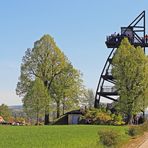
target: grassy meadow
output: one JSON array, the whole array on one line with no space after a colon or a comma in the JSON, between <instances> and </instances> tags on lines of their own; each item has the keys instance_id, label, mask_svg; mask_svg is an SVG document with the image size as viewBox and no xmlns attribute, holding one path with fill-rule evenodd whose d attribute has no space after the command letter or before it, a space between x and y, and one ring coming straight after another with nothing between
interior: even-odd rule
<instances>
[{"instance_id":1,"label":"grassy meadow","mask_svg":"<svg viewBox=\"0 0 148 148\"><path fill-rule=\"evenodd\" d=\"M108 126L88 125L67 125L63 126L0 126L0 148L51 148L99 148L97 147L102 148L101 144L99 144L98 131L102 129L111 128L118 131L118 133L123 136L121 136L120 141L123 142L127 141L129 137L125 133L125 132L127 128L126 126Z\"/></svg>"}]
</instances>

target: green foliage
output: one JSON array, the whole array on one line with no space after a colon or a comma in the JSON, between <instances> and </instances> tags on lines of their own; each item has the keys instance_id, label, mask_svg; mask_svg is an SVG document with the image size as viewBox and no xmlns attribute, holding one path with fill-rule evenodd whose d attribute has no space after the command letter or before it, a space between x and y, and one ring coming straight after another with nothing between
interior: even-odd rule
<instances>
[{"instance_id":1,"label":"green foliage","mask_svg":"<svg viewBox=\"0 0 148 148\"><path fill-rule=\"evenodd\" d=\"M46 87L49 89L52 83L56 76L60 74L67 64L67 59L65 56L57 46L52 37L48 35L44 35L42 38L34 43L34 47L31 49L27 49L27 50L24 57L23 56L21 67L21 73L18 84L17 85L16 91L18 95L26 95L30 89L32 83L36 78L37 77L41 79ZM46 107L50 106L49 105L48 103Z\"/></svg>"},{"instance_id":2,"label":"green foliage","mask_svg":"<svg viewBox=\"0 0 148 148\"><path fill-rule=\"evenodd\" d=\"M39 117L42 117L43 113L45 113L46 109L45 107L48 103L49 105L50 100L50 96L49 96L47 88L46 89L43 83L43 81L42 81L38 78L37 77L33 83L32 81L32 86L31 86L29 91L27 93L23 99L23 102L24 110L30 118L32 115L36 116L37 123L37 125L39 121Z\"/></svg>"},{"instance_id":3,"label":"green foliage","mask_svg":"<svg viewBox=\"0 0 148 148\"><path fill-rule=\"evenodd\" d=\"M145 55L142 48L140 47L135 48L135 47L130 44L127 38L124 38L121 43L119 47L116 51L115 55L113 58L112 65L113 63L113 68L112 70L113 76L116 80L116 89L117 89L119 94L120 94L119 102L119 106L118 106L121 112L125 113L128 117L128 123L130 122L133 114L138 112L146 106L148 102L145 97L146 93L148 89L148 78L147 80L148 74L148 59Z\"/></svg>"},{"instance_id":4,"label":"green foliage","mask_svg":"<svg viewBox=\"0 0 148 148\"><path fill-rule=\"evenodd\" d=\"M111 124L118 125L124 125L125 123L123 120L123 119L122 115L118 114L113 114L111 115L113 123Z\"/></svg>"},{"instance_id":5,"label":"green foliage","mask_svg":"<svg viewBox=\"0 0 148 148\"><path fill-rule=\"evenodd\" d=\"M25 123L25 119L21 117L17 117L14 119L12 119L16 122Z\"/></svg>"},{"instance_id":6,"label":"green foliage","mask_svg":"<svg viewBox=\"0 0 148 148\"><path fill-rule=\"evenodd\" d=\"M67 63L67 59L65 56L57 46L54 41L52 37L48 35L44 35L42 38L34 43L34 47L31 49L27 49L27 52L26 50L25 55L22 60L21 69L21 74L17 87L16 91L18 95L23 95L28 92L29 88L30 84L31 86L32 81L34 81L36 77L40 78L44 82L48 81L49 84L51 84L53 80L57 75L61 73L61 72L65 67Z\"/></svg>"},{"instance_id":7,"label":"green foliage","mask_svg":"<svg viewBox=\"0 0 148 148\"><path fill-rule=\"evenodd\" d=\"M93 108L94 104L94 102L95 98L94 93L92 89L87 89L85 93L86 101L88 104L87 106L90 108Z\"/></svg>"},{"instance_id":8,"label":"green foliage","mask_svg":"<svg viewBox=\"0 0 148 148\"><path fill-rule=\"evenodd\" d=\"M91 110L87 110L85 114L83 119L85 119L85 120L90 122L92 124L109 124L112 118L111 118L110 114L105 111L104 111L100 109L89 109Z\"/></svg>"},{"instance_id":9,"label":"green foliage","mask_svg":"<svg viewBox=\"0 0 148 148\"><path fill-rule=\"evenodd\" d=\"M0 106L0 116L2 116L5 121L8 121L10 117L10 113L11 114L9 109L7 105L3 104L1 105Z\"/></svg>"},{"instance_id":10,"label":"green foliage","mask_svg":"<svg viewBox=\"0 0 148 148\"><path fill-rule=\"evenodd\" d=\"M128 135L133 137L143 134L143 132L144 132L140 126L129 126L128 133Z\"/></svg>"},{"instance_id":11,"label":"green foliage","mask_svg":"<svg viewBox=\"0 0 148 148\"><path fill-rule=\"evenodd\" d=\"M57 77L56 77L51 85L50 90L51 96L54 102L56 102L57 106L57 117L59 117L60 113L60 109L61 103L63 106L63 113L64 115L64 111L69 109L69 108L73 109L73 108L78 106L79 102L79 97L82 93L83 89L82 81L83 82L81 78L81 73L76 69L69 63Z\"/></svg>"},{"instance_id":12,"label":"green foliage","mask_svg":"<svg viewBox=\"0 0 148 148\"><path fill-rule=\"evenodd\" d=\"M101 130L98 132L99 136L99 141L104 145L108 147L116 146L118 142L119 133L116 131L111 129L107 129L105 130Z\"/></svg>"},{"instance_id":13,"label":"green foliage","mask_svg":"<svg viewBox=\"0 0 148 148\"><path fill-rule=\"evenodd\" d=\"M34 43L34 47L32 49L28 49L25 53L25 55L22 60L21 69L21 74L19 78L19 82L17 84L16 93L19 95L24 97L24 102L29 100L25 99L28 94L31 88L32 88L32 84L35 80L37 78L41 79L48 90L49 96L51 96L54 104L55 102L57 105L57 113L59 110L59 106L61 106L61 102L66 106L67 104L72 106L76 102L78 102L73 99L78 97L75 96L78 94L81 87L82 81L80 77L81 75L79 71L74 68L73 67L68 59L64 54L58 47L52 37L48 35L44 35L42 38ZM49 102L45 105L46 110L45 114L47 118L49 115L49 106L50 106Z\"/></svg>"},{"instance_id":14,"label":"green foliage","mask_svg":"<svg viewBox=\"0 0 148 148\"><path fill-rule=\"evenodd\" d=\"M146 133L148 130L148 121L145 121L144 123L138 126L129 126L128 131L127 132L129 136L134 137L138 136L139 135L143 135L145 131Z\"/></svg>"},{"instance_id":15,"label":"green foliage","mask_svg":"<svg viewBox=\"0 0 148 148\"><path fill-rule=\"evenodd\" d=\"M87 121L85 122L91 124L95 124L110 125L123 125L126 123L123 120L123 119L122 115L118 114L111 114L111 112L107 111L103 108L101 109L96 109L92 108L88 110L86 110L86 111L84 115L84 116L81 117L80 122L81 123L85 123L84 121Z\"/></svg>"},{"instance_id":16,"label":"green foliage","mask_svg":"<svg viewBox=\"0 0 148 148\"><path fill-rule=\"evenodd\" d=\"M102 112L98 112L96 115L95 119L95 123L98 124L109 124L110 120L111 122L111 117L108 113Z\"/></svg>"},{"instance_id":17,"label":"green foliage","mask_svg":"<svg viewBox=\"0 0 148 148\"><path fill-rule=\"evenodd\" d=\"M145 132L148 131L148 120L146 120L141 126L140 124L141 129Z\"/></svg>"}]
</instances>

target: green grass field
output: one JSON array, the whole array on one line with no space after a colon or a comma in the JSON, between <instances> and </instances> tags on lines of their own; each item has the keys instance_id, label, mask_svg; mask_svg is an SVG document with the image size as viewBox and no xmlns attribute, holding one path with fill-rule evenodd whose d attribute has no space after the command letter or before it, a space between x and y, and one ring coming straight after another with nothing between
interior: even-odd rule
<instances>
[{"instance_id":1,"label":"green grass field","mask_svg":"<svg viewBox=\"0 0 148 148\"><path fill-rule=\"evenodd\" d=\"M99 148L103 147L98 143L98 132L100 129L107 128L113 128L113 129L118 131L122 138L120 138L121 142L127 141L128 137L129 136L125 134L125 130L128 128L125 126L121 126L123 127L117 126L108 126L88 125L69 125L65 126L0 126L0 148L51 148Z\"/></svg>"}]
</instances>

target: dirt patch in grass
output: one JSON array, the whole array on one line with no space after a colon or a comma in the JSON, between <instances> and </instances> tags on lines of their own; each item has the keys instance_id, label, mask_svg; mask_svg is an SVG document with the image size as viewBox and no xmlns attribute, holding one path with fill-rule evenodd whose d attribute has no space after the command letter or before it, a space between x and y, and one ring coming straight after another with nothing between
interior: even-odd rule
<instances>
[{"instance_id":1,"label":"dirt patch in grass","mask_svg":"<svg viewBox=\"0 0 148 148\"><path fill-rule=\"evenodd\" d=\"M131 139L127 144L122 147L123 148L139 148L141 144L143 144L148 138L148 132L145 132L144 135Z\"/></svg>"}]
</instances>

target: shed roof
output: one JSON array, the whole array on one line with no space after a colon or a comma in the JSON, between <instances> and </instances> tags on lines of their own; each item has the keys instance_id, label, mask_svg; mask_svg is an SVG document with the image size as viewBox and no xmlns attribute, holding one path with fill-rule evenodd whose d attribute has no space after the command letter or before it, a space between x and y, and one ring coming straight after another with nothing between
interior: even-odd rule
<instances>
[{"instance_id":1,"label":"shed roof","mask_svg":"<svg viewBox=\"0 0 148 148\"><path fill-rule=\"evenodd\" d=\"M65 113L68 114L83 114L83 111L79 110L72 110L72 111Z\"/></svg>"}]
</instances>

